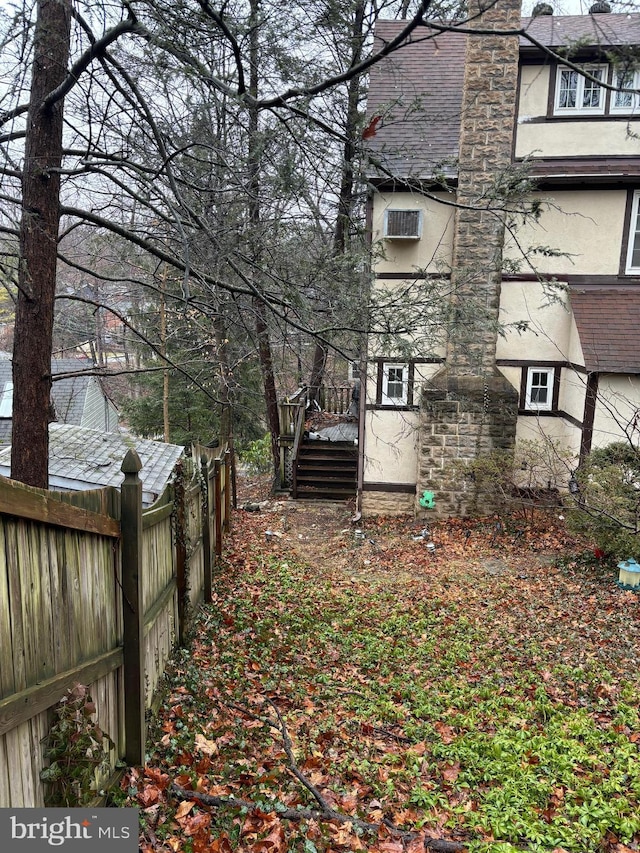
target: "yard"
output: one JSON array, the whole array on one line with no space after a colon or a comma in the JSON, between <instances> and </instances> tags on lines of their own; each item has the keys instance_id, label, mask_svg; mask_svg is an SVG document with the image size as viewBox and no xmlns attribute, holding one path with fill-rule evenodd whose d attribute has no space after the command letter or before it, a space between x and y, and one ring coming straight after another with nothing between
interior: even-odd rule
<instances>
[{"instance_id":1,"label":"yard","mask_svg":"<svg viewBox=\"0 0 640 853\"><path fill-rule=\"evenodd\" d=\"M238 511L223 568L215 581L216 603L203 611L191 649L178 655L153 732L154 747L144 772L128 771L119 803L142 808L141 851L232 851L320 853L345 850L378 851L561 851L622 853L637 849L640 838L639 601L637 594L617 588L613 569L580 552L557 517L440 524L423 539L420 525L409 519L381 519L364 527L364 541L356 537L345 506L278 504L253 512Z\"/></svg>"}]
</instances>

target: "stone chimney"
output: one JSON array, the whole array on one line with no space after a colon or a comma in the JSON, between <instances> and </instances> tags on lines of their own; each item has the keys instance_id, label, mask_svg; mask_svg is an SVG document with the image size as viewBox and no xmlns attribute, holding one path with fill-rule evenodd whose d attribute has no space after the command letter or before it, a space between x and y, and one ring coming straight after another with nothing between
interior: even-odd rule
<instances>
[{"instance_id":1,"label":"stone chimney","mask_svg":"<svg viewBox=\"0 0 640 853\"><path fill-rule=\"evenodd\" d=\"M469 25L481 32L467 36L459 147L458 184L453 253L451 318L445 365L424 390L421 403L421 445L418 482L418 501L425 491L434 491L436 512L443 516L492 511L469 478L451 476L448 467L456 460L470 461L495 449L510 449L515 443L518 395L495 366L505 227L500 208L504 197L505 177L511 168L518 71L519 37L494 34L490 31L516 30L520 24L520 0L496 0L483 9L483 0L474 0L470 8L481 12Z\"/></svg>"}]
</instances>

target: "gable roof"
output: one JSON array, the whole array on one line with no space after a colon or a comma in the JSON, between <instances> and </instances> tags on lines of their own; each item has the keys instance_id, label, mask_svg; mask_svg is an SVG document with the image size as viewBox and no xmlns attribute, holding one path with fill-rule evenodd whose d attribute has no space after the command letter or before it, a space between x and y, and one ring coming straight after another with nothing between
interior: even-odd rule
<instances>
[{"instance_id":1,"label":"gable roof","mask_svg":"<svg viewBox=\"0 0 640 853\"><path fill-rule=\"evenodd\" d=\"M640 292L634 289L596 289L582 290L571 287L569 293L587 372L640 374Z\"/></svg>"},{"instance_id":2,"label":"gable roof","mask_svg":"<svg viewBox=\"0 0 640 853\"><path fill-rule=\"evenodd\" d=\"M412 33L405 45L371 68L367 110L369 117L383 117L367 146L372 157L370 173L374 179L402 178L431 179L436 171L449 178L455 176L461 112L466 34L456 29L440 32L427 23ZM581 47L640 45L640 13L567 16L543 16L522 19L522 28L543 47L558 48L579 43ZM376 23L375 36L378 48L400 34L407 21L381 21ZM522 35L520 41L521 55L537 55L546 58L543 50Z\"/></svg>"},{"instance_id":3,"label":"gable roof","mask_svg":"<svg viewBox=\"0 0 640 853\"><path fill-rule=\"evenodd\" d=\"M52 382L51 396L57 421L61 423L81 425L85 411L89 389L93 385L98 382L95 376L88 374L65 377ZM69 358L65 359L51 359L52 376L69 373L77 373L94 367L93 361L87 359ZM12 362L10 356L3 355L0 359L0 391L1 393L6 383L12 381ZM0 447L9 444L11 439L11 418L0 418ZM109 402L115 413L115 407Z\"/></svg>"},{"instance_id":4,"label":"gable roof","mask_svg":"<svg viewBox=\"0 0 640 853\"><path fill-rule=\"evenodd\" d=\"M143 503L148 506L160 495L169 481L178 459L184 454L184 447L130 436L123 432L106 433L73 425L51 423L49 427L49 474L50 488L77 491L107 486L119 487L125 477L120 469L127 451L132 448L137 451L143 466L140 472L143 488ZM10 466L10 448L3 448L0 452L0 475L9 476Z\"/></svg>"}]
</instances>

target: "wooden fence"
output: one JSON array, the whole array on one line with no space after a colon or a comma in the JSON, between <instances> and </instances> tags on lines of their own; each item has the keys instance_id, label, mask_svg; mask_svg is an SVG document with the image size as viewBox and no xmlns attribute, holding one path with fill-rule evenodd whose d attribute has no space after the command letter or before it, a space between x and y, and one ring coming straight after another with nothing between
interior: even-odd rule
<instances>
[{"instance_id":1,"label":"wooden fence","mask_svg":"<svg viewBox=\"0 0 640 853\"><path fill-rule=\"evenodd\" d=\"M135 451L129 451L122 465L126 477L120 491L110 488L87 492L57 493L34 489L0 478L0 807L39 807L45 805L45 787L39 777L44 765L42 742L51 724L52 710L70 686L78 682L86 684L96 705L96 721L113 740L112 765L122 758L129 764L142 764L145 750L145 715L174 646L184 641L189 613L202 601L211 601L212 569L222 550L222 535L229 529L231 454L223 449L178 467L174 481L150 508L142 510L142 488L138 474L140 463Z\"/></svg>"}]
</instances>

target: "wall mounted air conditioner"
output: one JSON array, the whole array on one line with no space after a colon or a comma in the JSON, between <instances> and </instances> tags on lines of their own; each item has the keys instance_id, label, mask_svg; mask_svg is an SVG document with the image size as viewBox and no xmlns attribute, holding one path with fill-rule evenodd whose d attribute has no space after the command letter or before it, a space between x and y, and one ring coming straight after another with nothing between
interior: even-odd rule
<instances>
[{"instance_id":1,"label":"wall mounted air conditioner","mask_svg":"<svg viewBox=\"0 0 640 853\"><path fill-rule=\"evenodd\" d=\"M387 209L384 214L384 239L418 240L421 236L422 228L422 210L391 209Z\"/></svg>"}]
</instances>

